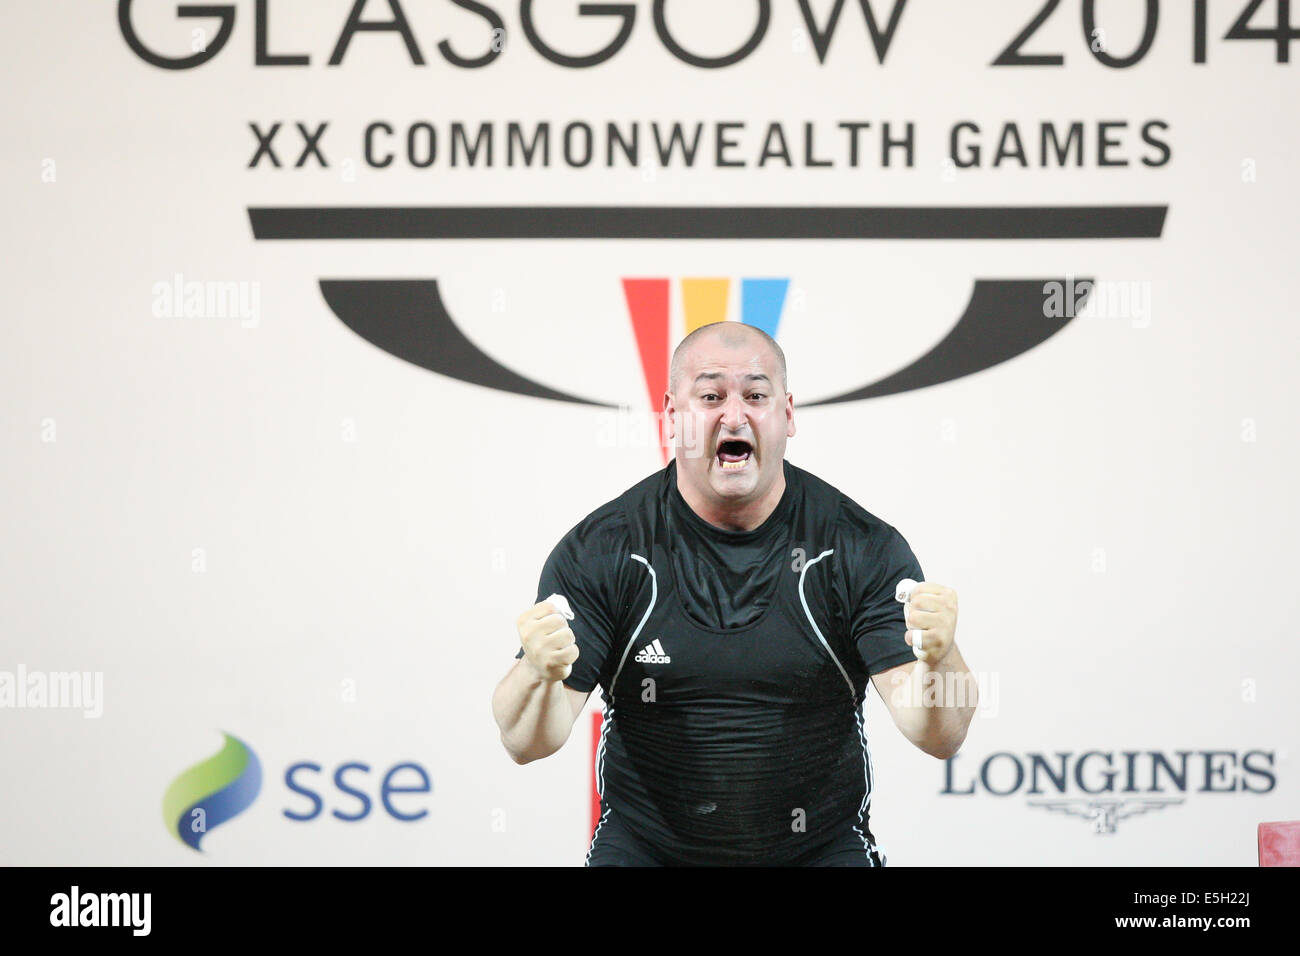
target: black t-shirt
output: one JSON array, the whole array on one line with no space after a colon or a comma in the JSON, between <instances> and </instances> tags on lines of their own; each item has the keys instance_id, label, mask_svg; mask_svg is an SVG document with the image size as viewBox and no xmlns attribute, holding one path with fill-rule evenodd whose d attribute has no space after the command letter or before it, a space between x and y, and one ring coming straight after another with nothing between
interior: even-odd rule
<instances>
[{"instance_id":1,"label":"black t-shirt","mask_svg":"<svg viewBox=\"0 0 1300 956\"><path fill-rule=\"evenodd\" d=\"M584 692L601 685L606 714L596 768L603 807L669 863L791 863L847 834L875 850L867 821L873 774L861 710L870 675L916 659L904 639L903 609L893 595L901 578L925 579L908 543L895 529L822 480L784 460L786 489L777 509L756 529L737 533L712 526L694 513L677 489L675 461L588 515L558 542L541 571L537 601L559 592L570 601L579 656L565 685Z\"/></svg>"}]
</instances>

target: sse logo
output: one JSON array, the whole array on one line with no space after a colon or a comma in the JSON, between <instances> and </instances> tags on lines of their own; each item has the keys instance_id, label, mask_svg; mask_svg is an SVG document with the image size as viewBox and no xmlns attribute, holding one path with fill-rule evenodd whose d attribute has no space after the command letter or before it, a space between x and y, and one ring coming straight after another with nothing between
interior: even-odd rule
<instances>
[{"instance_id":1,"label":"sse logo","mask_svg":"<svg viewBox=\"0 0 1300 956\"><path fill-rule=\"evenodd\" d=\"M304 760L290 765L283 774L286 788L307 801L305 806L281 809L284 817L295 822L308 822L323 816L328 804L330 816L346 823L367 819L377 803L387 815L400 822L418 821L429 814L427 807L412 806L411 797L403 797L403 806L397 806L398 795L433 793L430 777L422 766L411 761L395 763L379 780L377 792L371 782L371 767L363 762L350 761L339 764L328 777L331 787L318 778L327 771L320 763ZM224 824L251 806L261 792L262 766L254 750L245 742L223 731L225 746L216 754L182 772L168 788L163 799L164 818L168 831L189 847L202 853L201 840L212 828Z\"/></svg>"},{"instance_id":2,"label":"sse logo","mask_svg":"<svg viewBox=\"0 0 1300 956\"><path fill-rule=\"evenodd\" d=\"M225 746L217 754L191 767L178 776L165 793L163 802L164 820L168 828L182 843L202 853L200 842L209 829L220 825L235 817L253 803L261 790L262 776L261 764L253 750L242 741L224 732Z\"/></svg>"}]
</instances>

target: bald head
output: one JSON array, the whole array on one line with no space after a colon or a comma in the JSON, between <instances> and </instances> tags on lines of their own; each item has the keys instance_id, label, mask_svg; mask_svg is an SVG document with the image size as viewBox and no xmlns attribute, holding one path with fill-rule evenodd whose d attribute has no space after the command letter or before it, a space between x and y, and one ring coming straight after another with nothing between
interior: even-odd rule
<instances>
[{"instance_id":1,"label":"bald head","mask_svg":"<svg viewBox=\"0 0 1300 956\"><path fill-rule=\"evenodd\" d=\"M764 343L775 359L783 393L788 390L786 361L783 351L774 339L760 329L740 322L724 321L704 325L684 337L674 351L670 368L669 389L675 396L693 352L699 345L715 343L731 348L741 347L756 342Z\"/></svg>"}]
</instances>

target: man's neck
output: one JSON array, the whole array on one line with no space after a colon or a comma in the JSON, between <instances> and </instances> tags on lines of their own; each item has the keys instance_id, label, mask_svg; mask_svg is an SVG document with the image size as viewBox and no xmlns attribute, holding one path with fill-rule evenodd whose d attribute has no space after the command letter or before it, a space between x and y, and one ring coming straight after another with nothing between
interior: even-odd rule
<instances>
[{"instance_id":1,"label":"man's neck","mask_svg":"<svg viewBox=\"0 0 1300 956\"><path fill-rule=\"evenodd\" d=\"M695 514L708 523L723 530L735 532L750 531L763 524L779 504L785 492L786 484L783 461L781 469L768 492L759 500L741 503L715 502L688 483L681 480L681 471L677 473L677 486L682 497Z\"/></svg>"}]
</instances>

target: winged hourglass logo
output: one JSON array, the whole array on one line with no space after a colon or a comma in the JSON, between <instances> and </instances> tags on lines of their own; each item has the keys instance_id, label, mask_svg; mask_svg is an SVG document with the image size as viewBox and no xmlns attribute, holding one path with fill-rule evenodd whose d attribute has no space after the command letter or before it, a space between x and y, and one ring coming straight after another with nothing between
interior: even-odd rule
<instances>
[{"instance_id":1,"label":"winged hourglass logo","mask_svg":"<svg viewBox=\"0 0 1300 956\"><path fill-rule=\"evenodd\" d=\"M1128 799L1112 798L1086 798L1043 800L1028 800L1027 804L1091 820L1094 834L1115 833L1119 821L1133 816L1183 803L1184 798L1170 798L1149 797Z\"/></svg>"}]
</instances>

